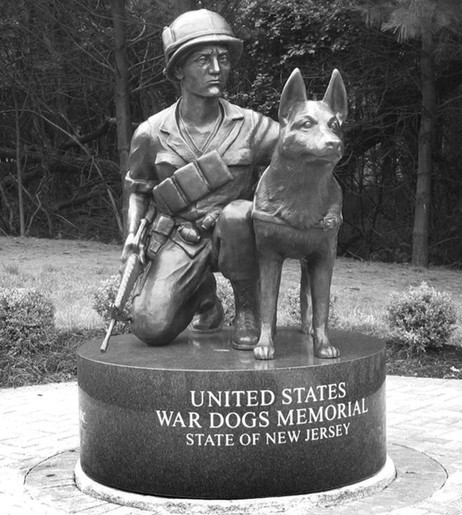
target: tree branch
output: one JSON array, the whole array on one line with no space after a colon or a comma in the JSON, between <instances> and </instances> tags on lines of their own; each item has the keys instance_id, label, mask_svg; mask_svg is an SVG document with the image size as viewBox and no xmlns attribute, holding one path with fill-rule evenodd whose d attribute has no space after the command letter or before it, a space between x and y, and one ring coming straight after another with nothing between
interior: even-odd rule
<instances>
[{"instance_id":1,"label":"tree branch","mask_svg":"<svg viewBox=\"0 0 462 515\"><path fill-rule=\"evenodd\" d=\"M94 131L87 134L79 137L75 137L70 141L60 146L60 150L67 150L73 147L80 147L80 145L85 144L99 138L107 133L111 125L109 118L105 118L104 122L98 127Z\"/></svg>"}]
</instances>

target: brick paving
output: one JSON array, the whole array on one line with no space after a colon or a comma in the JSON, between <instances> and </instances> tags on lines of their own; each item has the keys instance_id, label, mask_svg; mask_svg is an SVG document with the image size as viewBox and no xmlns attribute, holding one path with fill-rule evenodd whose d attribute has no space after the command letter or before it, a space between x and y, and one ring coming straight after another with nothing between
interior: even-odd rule
<instances>
[{"instance_id":1,"label":"brick paving","mask_svg":"<svg viewBox=\"0 0 462 515\"><path fill-rule=\"evenodd\" d=\"M295 511L290 514L349 514L438 515L462 515L462 381L388 376L387 381L387 418L389 449L398 470L398 477L388 488L369 497L331 508ZM174 513L165 509L149 512L106 502L83 494L74 486L73 469L78 457L78 403L77 386L74 382L13 389L0 389L0 515L53 515L75 513L87 515L130 515L152 513ZM230 508L229 513L241 513Z\"/></svg>"}]
</instances>

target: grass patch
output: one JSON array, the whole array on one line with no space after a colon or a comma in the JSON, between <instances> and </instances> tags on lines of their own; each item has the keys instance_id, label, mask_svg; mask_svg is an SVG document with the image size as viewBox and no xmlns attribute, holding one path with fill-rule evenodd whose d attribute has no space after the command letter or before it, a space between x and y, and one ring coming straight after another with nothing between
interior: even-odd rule
<instances>
[{"instance_id":1,"label":"grass patch","mask_svg":"<svg viewBox=\"0 0 462 515\"><path fill-rule=\"evenodd\" d=\"M3 269L5 274L7 275L18 276L20 273L20 268L18 264L6 264L8 265L3 265Z\"/></svg>"},{"instance_id":2,"label":"grass patch","mask_svg":"<svg viewBox=\"0 0 462 515\"><path fill-rule=\"evenodd\" d=\"M421 377L453 379L462 379L462 347L451 345L444 345L437 349L430 349L423 353L409 355L406 347L395 342L388 342L386 351L387 361L387 374L404 376Z\"/></svg>"},{"instance_id":3,"label":"grass patch","mask_svg":"<svg viewBox=\"0 0 462 515\"><path fill-rule=\"evenodd\" d=\"M32 354L18 354L13 356L0 348L0 387L18 387L30 385L71 381L76 379L77 370L76 361L76 350L83 342L89 339L102 337L103 331L59 331L49 344L46 349Z\"/></svg>"}]
</instances>

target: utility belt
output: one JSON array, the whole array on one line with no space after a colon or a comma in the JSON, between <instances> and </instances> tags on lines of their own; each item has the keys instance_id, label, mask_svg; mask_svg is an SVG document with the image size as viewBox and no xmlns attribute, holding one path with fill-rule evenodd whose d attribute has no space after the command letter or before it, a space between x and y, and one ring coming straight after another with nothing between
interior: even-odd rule
<instances>
[{"instance_id":1,"label":"utility belt","mask_svg":"<svg viewBox=\"0 0 462 515\"><path fill-rule=\"evenodd\" d=\"M203 245L198 246L202 239L200 231L191 222L176 222L175 215L203 197L233 180L233 177L227 166L217 151L212 151L202 156L198 159L176 170L171 177L164 180L153 188L152 192L158 211L157 215L152 224L150 234L150 240L147 251L148 257L153 258L170 237L183 248L192 257L199 252Z\"/></svg>"}]
</instances>

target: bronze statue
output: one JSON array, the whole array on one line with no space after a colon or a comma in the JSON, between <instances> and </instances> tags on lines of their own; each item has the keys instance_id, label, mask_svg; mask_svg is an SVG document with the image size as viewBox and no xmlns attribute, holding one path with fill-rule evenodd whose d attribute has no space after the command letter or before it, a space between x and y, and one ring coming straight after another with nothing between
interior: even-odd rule
<instances>
[{"instance_id":1,"label":"bronze statue","mask_svg":"<svg viewBox=\"0 0 462 515\"><path fill-rule=\"evenodd\" d=\"M269 164L277 140L279 129L278 123L260 114L234 105L221 98L231 69L240 60L243 42L236 38L227 22L217 13L202 9L181 14L163 33L167 78L180 84L181 97L174 105L151 117L140 125L133 137L125 186L129 193L128 232L122 255L122 264L136 249L135 237L138 227L152 202L155 207L155 215L149 234L149 243L139 259L147 264L137 285L132 306L132 332L148 345L164 345L170 342L192 322L193 330L204 332L220 330L223 319L223 311L217 295L213 272L218 270L231 281L235 296L236 314L234 323L233 344L237 349L253 349L258 340L259 328L257 298L258 268L251 216L251 198L256 179L256 167Z\"/></svg>"},{"instance_id":2,"label":"bronze statue","mask_svg":"<svg viewBox=\"0 0 462 515\"><path fill-rule=\"evenodd\" d=\"M261 335L254 352L256 359L272 359L274 355L273 337L276 330L276 312L282 265L286 257L299 259L302 267L300 301L302 324L302 332L313 334L314 354L320 358L336 358L339 354L338 349L331 345L326 332L328 319L331 278L336 253L337 237L342 220L342 191L333 175L333 170L343 153L341 126L347 115L347 97L341 74L335 69L322 101L308 101L301 73L297 68L291 75L283 90L279 107L280 136L270 165L261 178L256 190L252 215L254 225L260 270L261 296L260 308L261 324ZM310 290L312 301L312 316L310 306Z\"/></svg>"}]
</instances>

